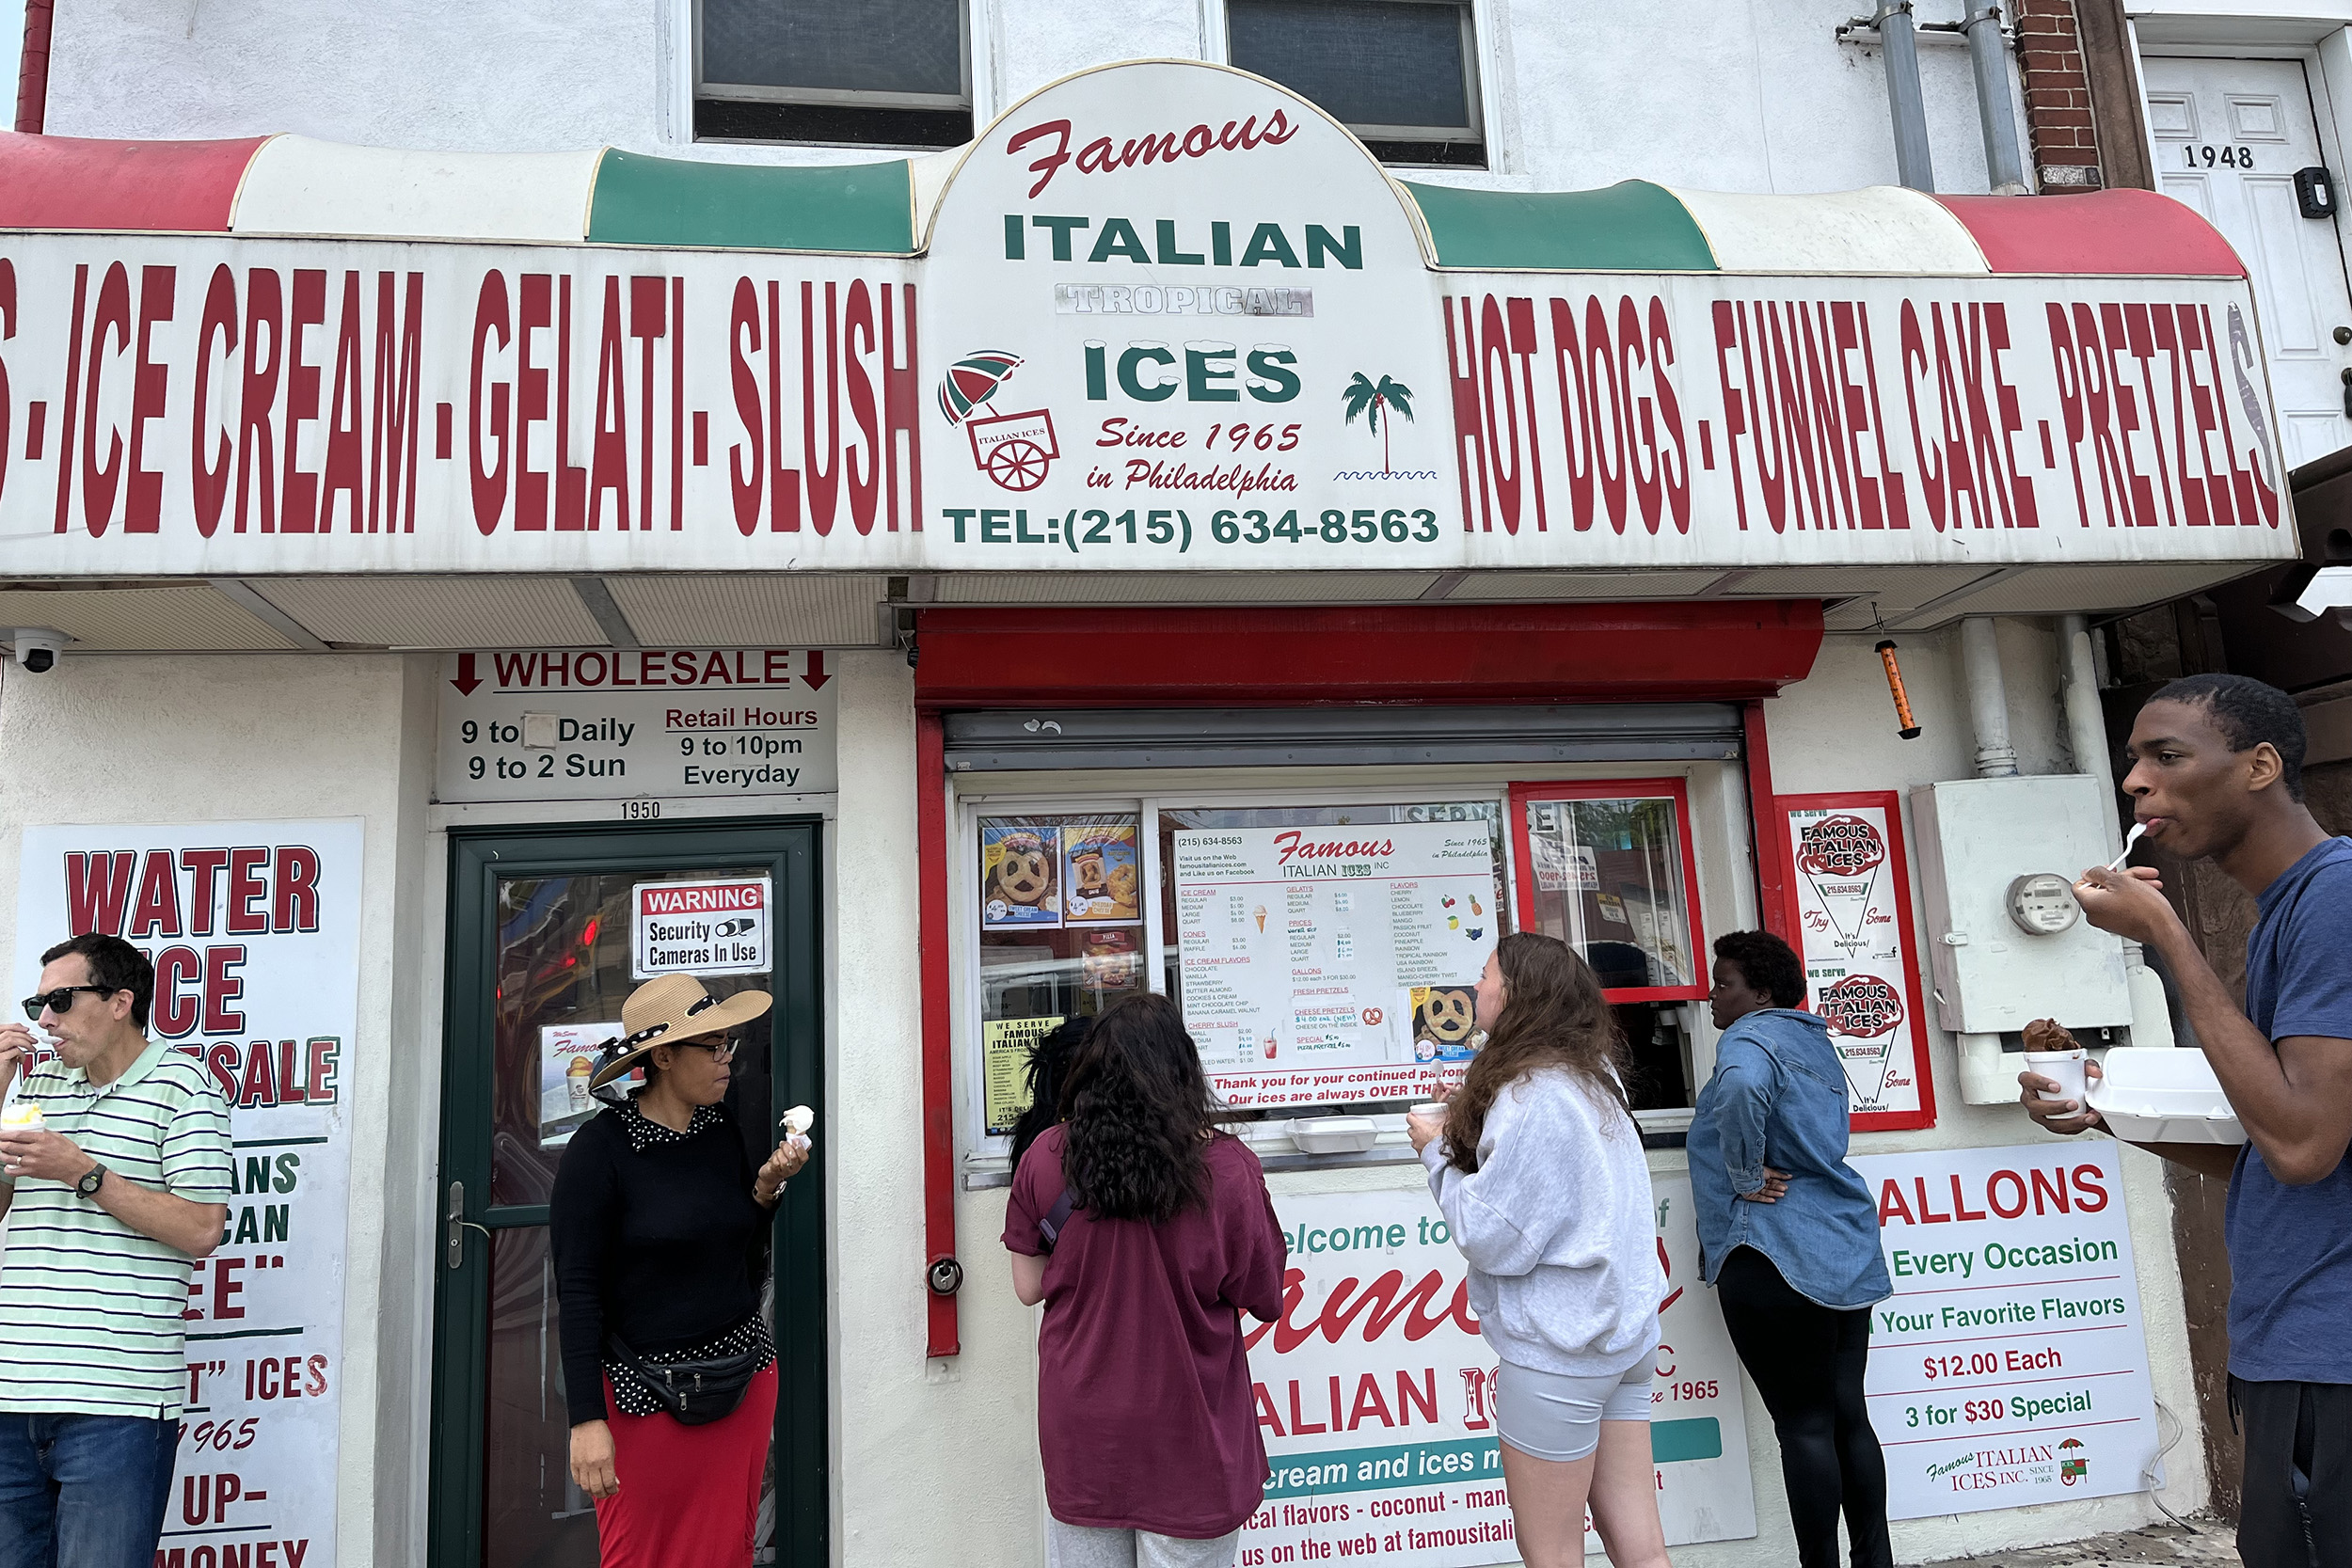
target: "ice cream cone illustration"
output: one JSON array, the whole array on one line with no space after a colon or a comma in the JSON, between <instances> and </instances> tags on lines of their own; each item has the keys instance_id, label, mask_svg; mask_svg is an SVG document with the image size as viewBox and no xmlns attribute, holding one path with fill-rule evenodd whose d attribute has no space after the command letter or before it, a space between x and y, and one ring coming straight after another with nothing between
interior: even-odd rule
<instances>
[{"instance_id":1,"label":"ice cream cone illustration","mask_svg":"<svg viewBox=\"0 0 2352 1568\"><path fill-rule=\"evenodd\" d=\"M1797 866L1810 883L1837 951L1850 956L1859 953L1867 943L1866 925L1886 848L1878 828L1859 817L1842 814L1826 816L1801 829Z\"/></svg>"},{"instance_id":2,"label":"ice cream cone illustration","mask_svg":"<svg viewBox=\"0 0 2352 1568\"><path fill-rule=\"evenodd\" d=\"M1857 1106L1875 1106L1883 1099L1895 1039L1906 1017L1899 990L1894 984L1873 974L1848 974L1821 990L1816 1007L1825 1022Z\"/></svg>"},{"instance_id":3,"label":"ice cream cone illustration","mask_svg":"<svg viewBox=\"0 0 2352 1568\"><path fill-rule=\"evenodd\" d=\"M1255 908L1253 911L1256 926L1259 931L1263 932L1265 927L1268 911L1264 906L1261 905Z\"/></svg>"}]
</instances>

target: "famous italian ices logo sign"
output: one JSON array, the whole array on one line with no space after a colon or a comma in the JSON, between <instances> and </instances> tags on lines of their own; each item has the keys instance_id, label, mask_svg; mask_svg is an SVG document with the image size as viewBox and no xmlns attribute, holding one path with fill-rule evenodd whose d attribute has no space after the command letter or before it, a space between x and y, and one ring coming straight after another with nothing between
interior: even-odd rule
<instances>
[{"instance_id":1,"label":"famous italian ices logo sign","mask_svg":"<svg viewBox=\"0 0 2352 1568\"><path fill-rule=\"evenodd\" d=\"M0 236L0 532L24 574L451 571L1643 568L1882 562L2257 561L2293 553L2248 285L2172 254L2204 230L2169 203L2109 210L2148 230L2151 277L1992 272L1958 214L1919 198L1900 220L1944 235L1909 277L1862 254L1794 244L1818 200L1901 205L1894 197L1741 198L1743 216L1654 184L1506 201L1396 182L1338 123L1278 85L1202 63L1143 60L1083 71L1027 97L946 165L877 159L858 179L894 196L855 251L517 244L82 231ZM1608 256L1585 245L1597 196L1618 218Z\"/></svg>"}]
</instances>

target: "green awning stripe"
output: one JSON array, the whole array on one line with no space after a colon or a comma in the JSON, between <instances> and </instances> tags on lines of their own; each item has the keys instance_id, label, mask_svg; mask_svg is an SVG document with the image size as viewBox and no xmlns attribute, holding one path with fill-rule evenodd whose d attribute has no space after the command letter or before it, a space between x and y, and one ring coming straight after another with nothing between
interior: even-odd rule
<instances>
[{"instance_id":1,"label":"green awning stripe","mask_svg":"<svg viewBox=\"0 0 2352 1568\"><path fill-rule=\"evenodd\" d=\"M689 247L911 254L914 249L910 167L905 160L839 166L788 166L723 164L660 158L608 149L598 165L586 238L592 242Z\"/></svg>"},{"instance_id":2,"label":"green awning stripe","mask_svg":"<svg viewBox=\"0 0 2352 1568\"><path fill-rule=\"evenodd\" d=\"M1461 268L1577 271L1713 272L1719 266L1704 234L1680 202L1666 189L1649 182L1629 180L1604 189L1560 193L1530 193L1453 188L1400 182L1419 206L1432 234L1439 265Z\"/></svg>"}]
</instances>

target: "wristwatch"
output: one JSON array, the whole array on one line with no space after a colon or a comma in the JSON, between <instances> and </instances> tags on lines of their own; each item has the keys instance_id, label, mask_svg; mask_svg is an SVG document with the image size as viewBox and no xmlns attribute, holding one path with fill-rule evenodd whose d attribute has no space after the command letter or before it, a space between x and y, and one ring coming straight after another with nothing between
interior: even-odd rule
<instances>
[{"instance_id":1,"label":"wristwatch","mask_svg":"<svg viewBox=\"0 0 2352 1568\"><path fill-rule=\"evenodd\" d=\"M108 1174L108 1169L101 1164L94 1163L92 1168L75 1182L76 1192L87 1197L95 1196Z\"/></svg>"}]
</instances>

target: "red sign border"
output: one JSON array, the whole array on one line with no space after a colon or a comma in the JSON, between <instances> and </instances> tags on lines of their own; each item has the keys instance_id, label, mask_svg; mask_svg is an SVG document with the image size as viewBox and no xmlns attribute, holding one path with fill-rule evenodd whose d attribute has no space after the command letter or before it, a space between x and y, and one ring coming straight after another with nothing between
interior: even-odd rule
<instances>
[{"instance_id":1,"label":"red sign border","mask_svg":"<svg viewBox=\"0 0 2352 1568\"><path fill-rule=\"evenodd\" d=\"M1932 1128L1937 1122L1929 1033L1921 1002L1920 961L1905 840L1906 832L1899 791L1886 790L1774 796L1768 827L1784 849L1788 847L1789 820L1794 812L1866 808L1883 809L1886 825L1886 863L1892 870L1899 934L1903 947L1899 981L1904 991L1919 1102L1917 1110L1852 1114L1850 1126L1856 1132L1915 1131ZM1788 930L1802 958L1807 959L1796 879L1793 873L1783 885Z\"/></svg>"}]
</instances>

